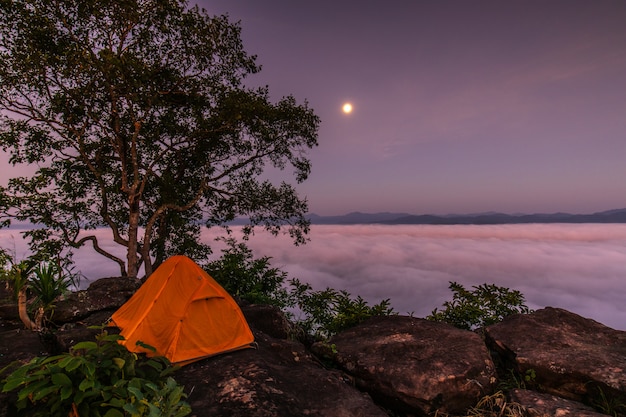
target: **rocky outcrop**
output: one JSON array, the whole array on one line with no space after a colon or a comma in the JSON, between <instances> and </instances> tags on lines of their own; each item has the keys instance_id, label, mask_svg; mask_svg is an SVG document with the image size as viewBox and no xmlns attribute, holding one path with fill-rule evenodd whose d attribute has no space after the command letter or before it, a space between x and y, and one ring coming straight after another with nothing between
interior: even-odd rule
<instances>
[{"instance_id":1,"label":"rocky outcrop","mask_svg":"<svg viewBox=\"0 0 626 417\"><path fill-rule=\"evenodd\" d=\"M626 415L626 334L564 310L549 307L526 315L512 316L479 332L459 330L448 325L405 316L376 317L337 335L327 343L315 345L309 349L294 339L295 327L274 307L250 305L241 307L255 335L258 347L209 358L183 367L174 376L184 386L195 417L214 416L383 416L388 414L400 417L423 415L465 415L481 396L487 395L500 411L505 404L515 405L515 413L471 413L475 416L509 415L533 417ZM58 326L51 335L23 330L0 310L0 370L12 363L16 366L36 356L67 349L79 341L92 340L96 331L87 326L105 323L111 313L131 295L138 282L120 278L94 283L85 291L58 303L54 317ZM7 417L12 394L0 394L0 417Z\"/></svg>"},{"instance_id":2,"label":"rocky outcrop","mask_svg":"<svg viewBox=\"0 0 626 417\"><path fill-rule=\"evenodd\" d=\"M524 389L514 389L509 394L510 400L520 404L528 417L601 417L607 415L597 412L592 408L583 404L552 395Z\"/></svg>"},{"instance_id":3,"label":"rocky outcrop","mask_svg":"<svg viewBox=\"0 0 626 417\"><path fill-rule=\"evenodd\" d=\"M292 416L385 417L386 413L374 403L368 395L357 390L341 372L325 369L300 343L285 339L277 339L257 330L251 322L258 347L215 357L185 366L176 376L177 381L184 385L189 395L187 399L194 411L193 416L269 417Z\"/></svg>"},{"instance_id":4,"label":"rocky outcrop","mask_svg":"<svg viewBox=\"0 0 626 417\"><path fill-rule=\"evenodd\" d=\"M334 337L328 343L313 345L313 351L329 358L354 379L357 386L391 409L412 413L428 414L437 411L451 413L460 413L476 403L482 397L493 392L497 380L495 367L487 349L479 336L475 333L458 329L449 325L406 316L387 316L373 318Z\"/></svg>"},{"instance_id":5,"label":"rocky outcrop","mask_svg":"<svg viewBox=\"0 0 626 417\"><path fill-rule=\"evenodd\" d=\"M531 314L510 316L500 323L488 327L485 331L487 343L509 364L522 374L532 369L535 384L547 392L567 399L589 403L597 402L599 397L616 398L626 396L626 332L615 330L589 319L584 318L568 311L556 308L545 308Z\"/></svg>"},{"instance_id":6,"label":"rocky outcrop","mask_svg":"<svg viewBox=\"0 0 626 417\"><path fill-rule=\"evenodd\" d=\"M131 297L141 284L141 280L123 277L112 277L110 278L105 278L95 281L85 290L74 292L70 294L63 300L56 303L54 313L52 320L58 324L80 321L97 312L108 311L112 313Z\"/></svg>"}]
</instances>

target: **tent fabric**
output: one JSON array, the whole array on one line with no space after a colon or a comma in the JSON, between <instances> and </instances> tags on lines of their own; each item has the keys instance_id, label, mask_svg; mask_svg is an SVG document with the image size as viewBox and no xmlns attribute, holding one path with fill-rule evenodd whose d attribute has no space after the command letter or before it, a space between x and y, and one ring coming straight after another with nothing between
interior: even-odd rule
<instances>
[{"instance_id":1,"label":"tent fabric","mask_svg":"<svg viewBox=\"0 0 626 417\"><path fill-rule=\"evenodd\" d=\"M240 308L233 299L212 277L186 256L178 255L170 258L160 265L132 297L113 314L110 324L119 327L124 340L120 341L132 352L145 353L151 356L158 355L167 357L172 363L182 365L224 352L251 347L254 338ZM137 341L155 348L155 352L138 345Z\"/></svg>"}]
</instances>

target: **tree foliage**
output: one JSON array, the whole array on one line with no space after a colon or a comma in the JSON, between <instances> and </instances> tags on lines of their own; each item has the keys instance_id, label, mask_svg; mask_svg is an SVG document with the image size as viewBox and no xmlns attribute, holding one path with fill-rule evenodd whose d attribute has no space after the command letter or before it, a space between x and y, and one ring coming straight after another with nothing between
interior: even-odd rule
<instances>
[{"instance_id":1,"label":"tree foliage","mask_svg":"<svg viewBox=\"0 0 626 417\"><path fill-rule=\"evenodd\" d=\"M122 275L135 276L143 262L147 275L171 254L182 253L197 259L211 252L198 238L201 227L220 225L239 216L249 217L251 226L261 225L276 234L285 226L296 243L302 243L308 229L306 200L298 196L292 184L269 181L268 170L292 168L295 181L305 181L311 168L306 152L317 144L318 118L305 102L299 105L291 95L272 103L268 88L246 88L244 78L261 70L254 58L243 49L239 25L231 23L226 16L209 16L204 9L189 8L183 0L85 0L0 0L0 148L10 153L11 164L29 164L37 168L32 176L12 178L6 188L0 190L0 208L5 216L45 226L28 232L33 251L74 248L90 244L97 252L118 263ZM114 241L125 248L125 260L101 245L91 231L101 226L110 229Z\"/></svg>"},{"instance_id":2,"label":"tree foliage","mask_svg":"<svg viewBox=\"0 0 626 417\"><path fill-rule=\"evenodd\" d=\"M463 285L451 281L449 287L453 294L453 300L444 302L442 310L434 309L427 319L449 323L458 328L471 330L500 322L507 316L518 313L526 314L532 311L526 306L524 295L519 291L490 284L482 284L478 286L473 286L471 290L466 289Z\"/></svg>"}]
</instances>

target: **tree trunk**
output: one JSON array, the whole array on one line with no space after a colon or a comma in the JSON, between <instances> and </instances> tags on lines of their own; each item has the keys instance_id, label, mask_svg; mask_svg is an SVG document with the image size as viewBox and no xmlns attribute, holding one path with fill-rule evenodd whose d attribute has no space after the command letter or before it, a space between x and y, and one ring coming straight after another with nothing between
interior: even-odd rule
<instances>
[{"instance_id":1,"label":"tree trunk","mask_svg":"<svg viewBox=\"0 0 626 417\"><path fill-rule=\"evenodd\" d=\"M129 278L136 278L138 275L138 239L139 217L139 202L135 197L131 197L129 206L130 206L129 226L128 237L127 267L127 269Z\"/></svg>"},{"instance_id":2,"label":"tree trunk","mask_svg":"<svg viewBox=\"0 0 626 417\"><path fill-rule=\"evenodd\" d=\"M18 293L18 306L19 316L21 320L27 329L35 331L39 329L35 322L32 321L29 316L27 310L27 299L26 292L27 290L25 285Z\"/></svg>"}]
</instances>

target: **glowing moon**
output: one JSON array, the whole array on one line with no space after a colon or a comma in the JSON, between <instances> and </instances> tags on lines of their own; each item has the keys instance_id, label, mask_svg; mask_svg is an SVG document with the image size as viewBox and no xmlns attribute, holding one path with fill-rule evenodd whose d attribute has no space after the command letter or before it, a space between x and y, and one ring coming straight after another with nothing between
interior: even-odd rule
<instances>
[{"instance_id":1,"label":"glowing moon","mask_svg":"<svg viewBox=\"0 0 626 417\"><path fill-rule=\"evenodd\" d=\"M352 112L353 108L352 104L350 103L345 103L342 108L343 112L346 114L348 114Z\"/></svg>"}]
</instances>

